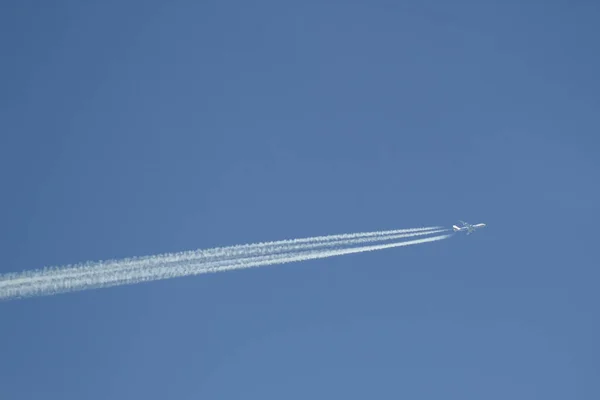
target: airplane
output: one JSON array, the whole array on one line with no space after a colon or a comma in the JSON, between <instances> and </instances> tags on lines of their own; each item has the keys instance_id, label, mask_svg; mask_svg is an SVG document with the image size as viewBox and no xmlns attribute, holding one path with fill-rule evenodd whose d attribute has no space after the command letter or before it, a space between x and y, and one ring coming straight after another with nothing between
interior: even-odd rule
<instances>
[{"instance_id":1,"label":"airplane","mask_svg":"<svg viewBox=\"0 0 600 400\"><path fill-rule=\"evenodd\" d=\"M484 227L487 225L485 223L481 223L473 225L463 221L459 221L462 226L453 225L453 228L454 232L459 232L466 231L468 236L469 235L477 229L480 228Z\"/></svg>"}]
</instances>

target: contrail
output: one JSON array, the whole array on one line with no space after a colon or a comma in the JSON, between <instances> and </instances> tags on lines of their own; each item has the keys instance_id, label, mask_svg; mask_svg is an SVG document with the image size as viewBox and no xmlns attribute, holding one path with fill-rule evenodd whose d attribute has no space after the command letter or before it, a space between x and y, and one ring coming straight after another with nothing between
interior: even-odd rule
<instances>
[{"instance_id":1,"label":"contrail","mask_svg":"<svg viewBox=\"0 0 600 400\"><path fill-rule=\"evenodd\" d=\"M147 269L157 265L161 266L190 261L207 263L216 260L210 256L206 256L207 250L194 251L150 256L133 261L127 259L123 262L116 261L92 263L81 266L67 266L56 269L45 269L34 271L28 271L18 276L13 274L12 279L0 280L0 290L9 290L25 285L29 286L43 282L69 279L82 278L100 274L107 276L114 273L120 274L137 269ZM260 248L249 249L242 255L238 254L236 249L232 253L224 252L217 260L222 261L230 259L246 258L251 256L277 254L277 253L307 250L322 247L339 247L365 243L387 241L410 237L428 235L447 231L447 229L434 230L374 237L365 237L354 239L323 241L314 243L290 244Z\"/></svg>"},{"instance_id":2,"label":"contrail","mask_svg":"<svg viewBox=\"0 0 600 400\"><path fill-rule=\"evenodd\" d=\"M76 265L68 265L60 267L52 267L38 270L0 275L0 291L3 287L3 281L9 280L14 284L19 281L33 281L37 279L62 278L66 275L96 273L100 270L106 271L112 268L118 269L131 268L145 268L160 264L190 260L196 260L200 258L206 261L213 259L234 258L242 256L262 255L327 246L338 246L385 240L391 240L400 238L438 233L447 230L440 227L424 227L418 228L331 235L249 244L164 254L84 263Z\"/></svg>"},{"instance_id":3,"label":"contrail","mask_svg":"<svg viewBox=\"0 0 600 400\"><path fill-rule=\"evenodd\" d=\"M327 247L337 247L376 241L388 241L406 237L425 235L446 231L446 229L419 228L415 230L382 231L375 234L354 234L271 242L267 246L249 245L219 248L221 259L209 250L215 249L150 256L136 259L115 260L103 263L84 264L83 266L68 266L50 270L43 270L0 276L0 300L54 294L123 285L230 270L294 262L424 243L445 239L452 235L445 235L409 241L341 249L327 249ZM408 232L390 235L388 232ZM246 252L239 253L240 248L245 248ZM310 250L324 246L326 249Z\"/></svg>"}]
</instances>

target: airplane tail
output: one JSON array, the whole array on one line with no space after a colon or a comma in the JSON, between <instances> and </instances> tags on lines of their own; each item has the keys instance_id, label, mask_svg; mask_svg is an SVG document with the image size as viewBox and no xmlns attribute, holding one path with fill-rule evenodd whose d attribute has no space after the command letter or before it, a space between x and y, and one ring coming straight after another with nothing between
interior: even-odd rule
<instances>
[{"instance_id":1,"label":"airplane tail","mask_svg":"<svg viewBox=\"0 0 600 400\"><path fill-rule=\"evenodd\" d=\"M456 232L460 231L460 229L457 225L453 225L453 229L455 233Z\"/></svg>"}]
</instances>

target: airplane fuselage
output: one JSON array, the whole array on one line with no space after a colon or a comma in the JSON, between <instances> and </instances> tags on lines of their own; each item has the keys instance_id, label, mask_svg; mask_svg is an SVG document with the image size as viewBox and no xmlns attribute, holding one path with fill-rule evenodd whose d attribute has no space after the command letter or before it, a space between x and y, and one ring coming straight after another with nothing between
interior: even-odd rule
<instances>
[{"instance_id":1,"label":"airplane fuselage","mask_svg":"<svg viewBox=\"0 0 600 400\"><path fill-rule=\"evenodd\" d=\"M469 234L470 234L474 231L479 228L485 227L486 225L485 223L473 224L463 223L463 226L453 225L453 228L454 232L461 232L466 231L468 235Z\"/></svg>"}]
</instances>

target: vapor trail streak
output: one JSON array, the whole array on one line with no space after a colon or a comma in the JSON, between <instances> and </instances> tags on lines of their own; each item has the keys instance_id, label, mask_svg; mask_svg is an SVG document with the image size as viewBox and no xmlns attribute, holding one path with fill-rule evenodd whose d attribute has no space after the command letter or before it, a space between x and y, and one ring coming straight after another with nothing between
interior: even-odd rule
<instances>
[{"instance_id":1,"label":"vapor trail streak","mask_svg":"<svg viewBox=\"0 0 600 400\"><path fill-rule=\"evenodd\" d=\"M8 285L14 286L20 282L53 279L62 279L68 276L80 274L94 274L112 269L147 268L160 264L201 259L208 262L212 259L237 258L241 256L262 255L329 246L337 246L355 244L373 241L390 240L407 237L432 234L445 231L445 229L433 229L436 227L419 228L335 235L277 241L190 251L104 261L50 268L19 273L8 274L0 277L0 291Z\"/></svg>"},{"instance_id":2,"label":"vapor trail streak","mask_svg":"<svg viewBox=\"0 0 600 400\"><path fill-rule=\"evenodd\" d=\"M210 261L194 259L169 261L146 269L127 269L104 271L104 273L83 275L74 274L65 276L62 280L53 279L29 282L26 279L10 287L0 287L0 299L27 297L39 295L48 295L90 289L132 284L215 272L295 262L370 251L413 245L446 239L452 235L443 235L433 237L409 241L341 249L320 250L247 257L230 260ZM153 256L159 258L162 256Z\"/></svg>"}]
</instances>

